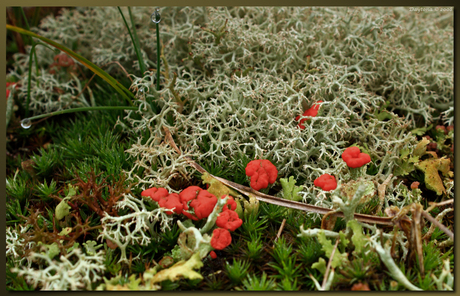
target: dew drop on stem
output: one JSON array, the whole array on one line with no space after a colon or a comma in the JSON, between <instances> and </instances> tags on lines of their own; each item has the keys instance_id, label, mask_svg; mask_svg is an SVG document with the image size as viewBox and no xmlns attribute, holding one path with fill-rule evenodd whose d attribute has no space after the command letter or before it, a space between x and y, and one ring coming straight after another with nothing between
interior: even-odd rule
<instances>
[{"instance_id":1,"label":"dew drop on stem","mask_svg":"<svg viewBox=\"0 0 460 296\"><path fill-rule=\"evenodd\" d=\"M151 16L151 19L153 23L159 23L161 20L161 16L159 12L159 8L156 8L154 12Z\"/></svg>"},{"instance_id":2,"label":"dew drop on stem","mask_svg":"<svg viewBox=\"0 0 460 296\"><path fill-rule=\"evenodd\" d=\"M30 119L26 118L21 121L21 126L25 129L26 129L30 128L32 124Z\"/></svg>"}]
</instances>

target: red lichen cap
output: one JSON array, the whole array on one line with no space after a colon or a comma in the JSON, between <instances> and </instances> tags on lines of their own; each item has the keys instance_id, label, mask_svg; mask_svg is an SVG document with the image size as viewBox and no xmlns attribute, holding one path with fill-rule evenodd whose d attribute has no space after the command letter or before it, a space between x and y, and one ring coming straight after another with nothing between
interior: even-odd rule
<instances>
[{"instance_id":1,"label":"red lichen cap","mask_svg":"<svg viewBox=\"0 0 460 296\"><path fill-rule=\"evenodd\" d=\"M320 106L320 105L323 101L322 102L321 100L315 103L314 103L313 107L310 108L303 113L303 116L309 116L313 117L317 116ZM305 127L302 123L306 121L310 119L309 118L305 118L301 120L300 121L298 125L301 129L305 129ZM300 118L300 115L295 118L297 122Z\"/></svg>"},{"instance_id":2,"label":"red lichen cap","mask_svg":"<svg viewBox=\"0 0 460 296\"><path fill-rule=\"evenodd\" d=\"M141 194L141 196L147 196L152 198L152 200L159 202L159 200L168 196L169 195L168 191L164 188L156 188L154 187L143 191Z\"/></svg>"},{"instance_id":3,"label":"red lichen cap","mask_svg":"<svg viewBox=\"0 0 460 296\"><path fill-rule=\"evenodd\" d=\"M217 258L217 254L213 251L212 252L211 250L210 255L212 259L216 259Z\"/></svg>"},{"instance_id":4,"label":"red lichen cap","mask_svg":"<svg viewBox=\"0 0 460 296\"><path fill-rule=\"evenodd\" d=\"M370 156L369 155L365 153L361 153L360 149L355 146L353 146L348 148L342 153L342 157L343 159L347 164L350 168L358 168L370 162L371 160Z\"/></svg>"},{"instance_id":5,"label":"red lichen cap","mask_svg":"<svg viewBox=\"0 0 460 296\"><path fill-rule=\"evenodd\" d=\"M242 225L243 221L241 220L236 212L231 210L229 210L221 212L216 220L216 224L218 227L226 229L230 231L234 231Z\"/></svg>"},{"instance_id":6,"label":"red lichen cap","mask_svg":"<svg viewBox=\"0 0 460 296\"><path fill-rule=\"evenodd\" d=\"M179 194L175 193L170 193L167 197L163 198L160 199L158 203L160 207L168 209L175 209L172 211L166 211L165 213L172 216L173 212L178 213L176 214L181 214L183 209L183 205L180 200Z\"/></svg>"},{"instance_id":7,"label":"red lichen cap","mask_svg":"<svg viewBox=\"0 0 460 296\"><path fill-rule=\"evenodd\" d=\"M217 202L217 198L212 194L205 190L197 186L190 186L185 189L179 194L182 205L183 203L183 208L182 213L190 219L197 220L208 217L211 212L213 211L214 207ZM188 213L189 209L193 210L194 214L189 212Z\"/></svg>"},{"instance_id":8,"label":"red lichen cap","mask_svg":"<svg viewBox=\"0 0 460 296\"><path fill-rule=\"evenodd\" d=\"M217 250L221 250L227 247L231 242L231 235L229 231L225 229L221 228L218 228L213 231L213 234L210 243L213 248Z\"/></svg>"},{"instance_id":9,"label":"red lichen cap","mask_svg":"<svg viewBox=\"0 0 460 296\"><path fill-rule=\"evenodd\" d=\"M198 193L203 189L197 186L189 186L181 192L180 193L181 202L187 202L197 197Z\"/></svg>"},{"instance_id":10,"label":"red lichen cap","mask_svg":"<svg viewBox=\"0 0 460 296\"><path fill-rule=\"evenodd\" d=\"M245 169L246 175L250 177L250 185L253 189L258 190L268 187L268 183L272 184L276 181L278 172L277 168L268 160L254 160L249 162Z\"/></svg>"},{"instance_id":11,"label":"red lichen cap","mask_svg":"<svg viewBox=\"0 0 460 296\"><path fill-rule=\"evenodd\" d=\"M223 207L222 211L235 210L237 207L237 205L235 201L232 196L227 195L222 195L221 199L223 199L227 196L228 196L227 202Z\"/></svg>"},{"instance_id":12,"label":"red lichen cap","mask_svg":"<svg viewBox=\"0 0 460 296\"><path fill-rule=\"evenodd\" d=\"M210 193L206 190L201 190L196 198L190 202L190 207L193 208L196 216L196 218L200 219L207 218L212 212L217 202L217 200L216 196Z\"/></svg>"},{"instance_id":13,"label":"red lichen cap","mask_svg":"<svg viewBox=\"0 0 460 296\"><path fill-rule=\"evenodd\" d=\"M321 188L325 191L329 191L334 190L337 188L337 183L335 177L328 174L323 174L314 181L314 185Z\"/></svg>"},{"instance_id":14,"label":"red lichen cap","mask_svg":"<svg viewBox=\"0 0 460 296\"><path fill-rule=\"evenodd\" d=\"M190 186L185 189L179 194L180 198L181 201L183 205L183 209L182 213L187 217L190 219L194 220L198 220L198 218L190 213L186 212L189 208L188 203L192 200L196 198L198 194L202 189L200 187L196 186Z\"/></svg>"}]
</instances>

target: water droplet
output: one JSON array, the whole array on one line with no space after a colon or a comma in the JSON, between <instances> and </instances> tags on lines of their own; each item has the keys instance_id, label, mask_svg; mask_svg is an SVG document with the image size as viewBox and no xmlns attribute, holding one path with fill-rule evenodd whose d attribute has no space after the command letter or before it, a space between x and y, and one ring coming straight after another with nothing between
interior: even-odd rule
<instances>
[{"instance_id":1,"label":"water droplet","mask_svg":"<svg viewBox=\"0 0 460 296\"><path fill-rule=\"evenodd\" d=\"M143 95L144 93L144 88L141 87L138 91L140 95Z\"/></svg>"},{"instance_id":2,"label":"water droplet","mask_svg":"<svg viewBox=\"0 0 460 296\"><path fill-rule=\"evenodd\" d=\"M21 126L25 129L26 129L30 128L32 124L30 120L31 119L26 118L21 121Z\"/></svg>"},{"instance_id":3,"label":"water droplet","mask_svg":"<svg viewBox=\"0 0 460 296\"><path fill-rule=\"evenodd\" d=\"M159 12L159 11L158 7L151 16L151 19L153 23L159 23L161 20L161 16Z\"/></svg>"}]
</instances>

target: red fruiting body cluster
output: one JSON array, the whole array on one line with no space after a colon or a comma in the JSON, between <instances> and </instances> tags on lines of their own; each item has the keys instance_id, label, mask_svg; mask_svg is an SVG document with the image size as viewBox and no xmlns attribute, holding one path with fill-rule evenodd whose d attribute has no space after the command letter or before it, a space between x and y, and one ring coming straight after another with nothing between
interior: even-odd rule
<instances>
[{"instance_id":1,"label":"red fruiting body cluster","mask_svg":"<svg viewBox=\"0 0 460 296\"><path fill-rule=\"evenodd\" d=\"M49 72L52 74L55 74L57 70L61 67L68 67L69 71L73 72L76 71L76 65L73 59L65 53L62 52L54 57L54 61L51 65L50 63L50 68Z\"/></svg>"},{"instance_id":2,"label":"red fruiting body cluster","mask_svg":"<svg viewBox=\"0 0 460 296\"><path fill-rule=\"evenodd\" d=\"M179 194L175 193L169 194L165 188L151 188L143 191L141 195L151 198L158 203L160 207L167 209L175 209L172 211L165 211L165 213L171 215L174 213L183 214L190 219L195 220L206 218L212 213L217 202L217 198L209 192L197 186L189 186ZM241 226L243 222L235 211L237 207L235 200L230 196L228 196L227 203L223 206L222 211L218 216L215 223L218 228L214 230L211 240L211 245L214 249L221 250L228 246L231 242L231 236L229 231L234 231ZM218 256L212 251L209 255L214 259ZM227 198L227 195L223 195L221 199Z\"/></svg>"},{"instance_id":3,"label":"red fruiting body cluster","mask_svg":"<svg viewBox=\"0 0 460 296\"><path fill-rule=\"evenodd\" d=\"M151 197L153 201L159 202L160 199L163 198L167 197L169 195L168 191L164 188L156 188L154 187L143 191L141 194L143 196L147 196Z\"/></svg>"},{"instance_id":4,"label":"red fruiting body cluster","mask_svg":"<svg viewBox=\"0 0 460 296\"><path fill-rule=\"evenodd\" d=\"M168 209L173 209L174 207L174 212L178 214L182 214L183 206L180 200L179 194L175 193L172 193L167 196L168 197L162 198L158 201L159 206ZM166 211L167 214L172 215L173 211Z\"/></svg>"},{"instance_id":5,"label":"red fruiting body cluster","mask_svg":"<svg viewBox=\"0 0 460 296\"><path fill-rule=\"evenodd\" d=\"M175 209L172 211L165 211L165 213L171 215L174 213L183 214L190 219L194 220L198 220L206 218L212 213L217 202L217 198L209 192L197 186L189 186L179 194L175 193L170 193L164 188L151 188L143 191L140 195L152 198L154 201L158 202L159 206L166 209ZM242 225L243 220L239 219L238 215L235 211L237 205L233 197L228 196L227 202L223 207L222 212L218 217L216 221L216 225L227 230L233 231ZM224 199L228 195L224 195L220 198Z\"/></svg>"},{"instance_id":6,"label":"red fruiting body cluster","mask_svg":"<svg viewBox=\"0 0 460 296\"><path fill-rule=\"evenodd\" d=\"M232 196L226 195L224 195L220 198L223 199L228 196L227 203L223 206L223 210L222 211L232 210L233 212L237 207L237 205L235 201Z\"/></svg>"},{"instance_id":7,"label":"red fruiting body cluster","mask_svg":"<svg viewBox=\"0 0 460 296\"><path fill-rule=\"evenodd\" d=\"M225 229L222 228L218 228L213 231L213 234L210 243L213 248L217 250L221 250L227 247L231 242L231 235L229 231Z\"/></svg>"},{"instance_id":8,"label":"red fruiting body cluster","mask_svg":"<svg viewBox=\"0 0 460 296\"><path fill-rule=\"evenodd\" d=\"M278 172L277 168L268 160L254 160L249 162L245 169L246 175L250 177L250 185L253 189L258 190L268 187L268 183L272 184L276 181Z\"/></svg>"},{"instance_id":9,"label":"red fruiting body cluster","mask_svg":"<svg viewBox=\"0 0 460 296\"><path fill-rule=\"evenodd\" d=\"M242 225L243 221L241 220L236 212L231 210L228 210L221 212L216 220L216 226L226 229L230 231L234 231Z\"/></svg>"},{"instance_id":10,"label":"red fruiting body cluster","mask_svg":"<svg viewBox=\"0 0 460 296\"><path fill-rule=\"evenodd\" d=\"M337 183L335 177L328 174L323 174L314 181L314 185L321 188L325 191L329 191L334 190L337 188Z\"/></svg>"},{"instance_id":11,"label":"red fruiting body cluster","mask_svg":"<svg viewBox=\"0 0 460 296\"><path fill-rule=\"evenodd\" d=\"M206 190L202 189L197 186L190 186L182 191L180 194L180 198L183 205L183 211L182 213L190 219L195 220L199 220L208 217L211 212L213 211L214 207L217 202L217 198ZM190 213L189 207L193 209L195 214Z\"/></svg>"},{"instance_id":12,"label":"red fruiting body cluster","mask_svg":"<svg viewBox=\"0 0 460 296\"><path fill-rule=\"evenodd\" d=\"M317 116L320 106L320 104L324 101L317 101L310 109L306 110L303 114L303 116L309 116L313 117ZM305 129L305 127L302 123L310 119L306 118L305 118L301 120L300 121L298 125L301 129ZM300 116L298 116L297 115L296 120L297 122L300 118Z\"/></svg>"},{"instance_id":13,"label":"red fruiting body cluster","mask_svg":"<svg viewBox=\"0 0 460 296\"><path fill-rule=\"evenodd\" d=\"M342 159L347 163L348 167L353 168L358 168L370 162L371 160L370 156L369 155L365 153L361 153L360 149L355 146L353 146L346 149L345 150L342 154Z\"/></svg>"}]
</instances>

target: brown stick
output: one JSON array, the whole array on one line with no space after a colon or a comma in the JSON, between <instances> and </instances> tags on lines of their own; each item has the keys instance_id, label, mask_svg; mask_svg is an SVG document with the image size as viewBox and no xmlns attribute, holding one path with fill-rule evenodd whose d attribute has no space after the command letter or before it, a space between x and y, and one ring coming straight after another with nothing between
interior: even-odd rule
<instances>
[{"instance_id":1,"label":"brown stick","mask_svg":"<svg viewBox=\"0 0 460 296\"><path fill-rule=\"evenodd\" d=\"M326 286L327 280L331 266L333 258L335 254L340 239L338 237L336 241L336 242L332 251L328 263L323 280L322 285L324 291Z\"/></svg>"},{"instance_id":2,"label":"brown stick","mask_svg":"<svg viewBox=\"0 0 460 296\"><path fill-rule=\"evenodd\" d=\"M424 211L422 211L422 216L434 224L450 237L452 239L454 239L454 234L446 227L434 218L431 215Z\"/></svg>"},{"instance_id":3,"label":"brown stick","mask_svg":"<svg viewBox=\"0 0 460 296\"><path fill-rule=\"evenodd\" d=\"M278 238L279 238L282 232L282 229L283 231L285 225L286 219L283 219L283 220L280 227L276 237L275 239L275 243L276 242Z\"/></svg>"}]
</instances>

